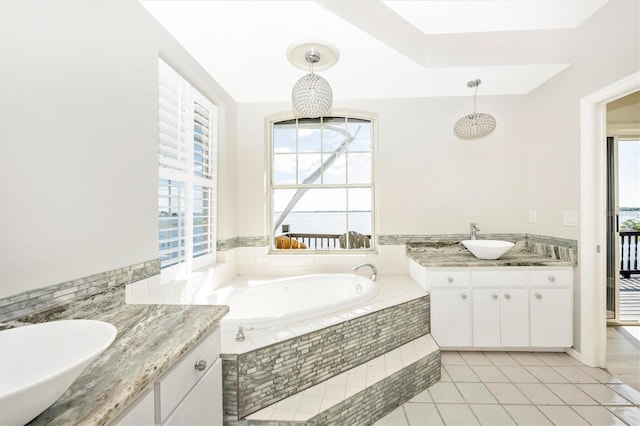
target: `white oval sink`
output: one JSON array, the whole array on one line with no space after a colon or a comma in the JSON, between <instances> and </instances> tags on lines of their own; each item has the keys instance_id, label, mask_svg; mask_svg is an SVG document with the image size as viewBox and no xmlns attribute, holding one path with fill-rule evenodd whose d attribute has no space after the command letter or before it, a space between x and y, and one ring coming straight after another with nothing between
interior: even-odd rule
<instances>
[{"instance_id":1,"label":"white oval sink","mask_svg":"<svg viewBox=\"0 0 640 426\"><path fill-rule=\"evenodd\" d=\"M508 241L496 240L465 240L461 242L473 255L480 259L493 260L498 259L514 246L514 243Z\"/></svg>"},{"instance_id":2,"label":"white oval sink","mask_svg":"<svg viewBox=\"0 0 640 426\"><path fill-rule=\"evenodd\" d=\"M0 331L0 425L23 425L34 418L54 403L92 361L106 349L115 339L117 331L114 326L106 322L89 320L64 320L31 325Z\"/></svg>"}]
</instances>

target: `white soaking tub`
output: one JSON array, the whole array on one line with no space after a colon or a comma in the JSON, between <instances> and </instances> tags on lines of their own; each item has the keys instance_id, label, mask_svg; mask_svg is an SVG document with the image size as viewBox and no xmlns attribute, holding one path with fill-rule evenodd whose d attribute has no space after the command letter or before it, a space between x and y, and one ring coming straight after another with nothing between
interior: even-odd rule
<instances>
[{"instance_id":1,"label":"white soaking tub","mask_svg":"<svg viewBox=\"0 0 640 426\"><path fill-rule=\"evenodd\" d=\"M315 274L268 280L249 280L245 286L238 287L232 286L218 289L207 298L207 304L222 304L230 306L230 312L223 319L221 324L228 327L265 328L277 326L323 315L360 305L376 296L378 288L374 281L354 274Z\"/></svg>"}]
</instances>

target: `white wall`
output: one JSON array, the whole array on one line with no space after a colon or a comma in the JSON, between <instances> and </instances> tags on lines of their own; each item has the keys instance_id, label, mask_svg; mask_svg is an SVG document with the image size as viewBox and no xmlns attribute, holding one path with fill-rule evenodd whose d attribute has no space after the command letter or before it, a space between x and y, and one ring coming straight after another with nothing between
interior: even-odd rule
<instances>
[{"instance_id":1,"label":"white wall","mask_svg":"<svg viewBox=\"0 0 640 426\"><path fill-rule=\"evenodd\" d=\"M473 97L343 101L335 102L334 113L347 110L368 111L378 115L377 159L375 169L378 233L383 235L398 234L435 234L468 233L470 221L478 222L484 233L523 233L525 228L525 139L523 133L526 103L524 96L479 97L479 111L492 113L499 123L491 137L464 142L452 134L453 125L462 116L473 111ZM238 118L240 125L238 131L238 230L240 236L257 236L268 235L266 208L266 144L265 116L291 109L289 103L248 103L238 105Z\"/></svg>"},{"instance_id":2,"label":"white wall","mask_svg":"<svg viewBox=\"0 0 640 426\"><path fill-rule=\"evenodd\" d=\"M157 60L159 53L182 72L203 92L221 105L225 138L221 139L219 220L220 224L219 239L236 235L235 210L235 104L225 93L137 2L77 1L60 2L2 1L0 5L0 269L0 298L13 294L157 258Z\"/></svg>"},{"instance_id":3,"label":"white wall","mask_svg":"<svg viewBox=\"0 0 640 426\"><path fill-rule=\"evenodd\" d=\"M537 224L527 224L527 233L549 235L579 240L580 227L563 226L563 210L579 211L581 186L580 177L580 99L640 70L640 3L636 0L611 0L575 30L573 42L573 61L571 66L529 94L526 127L526 178L527 210L537 210ZM582 289L579 268L574 276L574 347L578 352L582 351L581 317L582 313L581 299L583 290L588 293L584 300L590 300L591 288ZM604 294L604 279L595 276L596 283ZM591 250L594 248L579 246L579 250Z\"/></svg>"},{"instance_id":4,"label":"white wall","mask_svg":"<svg viewBox=\"0 0 640 426\"><path fill-rule=\"evenodd\" d=\"M579 210L580 198L580 99L627 76L640 69L640 38L639 31L640 3L636 0L611 0L596 13L575 30L574 38L573 65L529 94L526 127L526 178L527 210L537 210L537 224L527 224L527 233L579 239L579 227L563 226L563 210Z\"/></svg>"}]
</instances>

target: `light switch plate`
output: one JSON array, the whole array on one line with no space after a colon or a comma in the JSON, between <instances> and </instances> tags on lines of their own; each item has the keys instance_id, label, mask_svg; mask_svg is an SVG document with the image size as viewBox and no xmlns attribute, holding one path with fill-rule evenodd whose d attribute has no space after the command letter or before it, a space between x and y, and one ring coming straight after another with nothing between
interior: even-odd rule
<instances>
[{"instance_id":1,"label":"light switch plate","mask_svg":"<svg viewBox=\"0 0 640 426\"><path fill-rule=\"evenodd\" d=\"M529 213L529 223L536 223L537 221L537 211L535 210L530 210Z\"/></svg>"},{"instance_id":2,"label":"light switch plate","mask_svg":"<svg viewBox=\"0 0 640 426\"><path fill-rule=\"evenodd\" d=\"M578 216L577 211L571 210L573 211L564 211L563 215L564 217L564 225L567 226L577 226L578 224Z\"/></svg>"}]
</instances>

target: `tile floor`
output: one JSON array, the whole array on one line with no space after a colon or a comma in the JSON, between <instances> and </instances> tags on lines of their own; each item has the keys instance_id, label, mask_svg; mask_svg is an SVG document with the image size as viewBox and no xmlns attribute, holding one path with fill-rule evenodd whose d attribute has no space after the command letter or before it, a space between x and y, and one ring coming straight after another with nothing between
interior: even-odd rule
<instances>
[{"instance_id":1,"label":"tile floor","mask_svg":"<svg viewBox=\"0 0 640 426\"><path fill-rule=\"evenodd\" d=\"M376 426L473 425L640 425L640 392L601 369L588 367L565 353L497 352L446 352L442 351L442 381L423 392L376 423Z\"/></svg>"}]
</instances>

